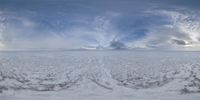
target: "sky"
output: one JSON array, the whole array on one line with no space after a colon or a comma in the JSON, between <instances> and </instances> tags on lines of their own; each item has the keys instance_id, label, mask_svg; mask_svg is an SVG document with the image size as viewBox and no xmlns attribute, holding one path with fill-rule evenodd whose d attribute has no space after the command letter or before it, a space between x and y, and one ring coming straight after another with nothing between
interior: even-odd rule
<instances>
[{"instance_id":1,"label":"sky","mask_svg":"<svg viewBox=\"0 0 200 100\"><path fill-rule=\"evenodd\" d=\"M160 50L200 50L200 0L0 0L0 49L71 49L75 49L95 47L102 47L106 48L111 46L111 42L115 41L129 48L151 49Z\"/></svg>"}]
</instances>

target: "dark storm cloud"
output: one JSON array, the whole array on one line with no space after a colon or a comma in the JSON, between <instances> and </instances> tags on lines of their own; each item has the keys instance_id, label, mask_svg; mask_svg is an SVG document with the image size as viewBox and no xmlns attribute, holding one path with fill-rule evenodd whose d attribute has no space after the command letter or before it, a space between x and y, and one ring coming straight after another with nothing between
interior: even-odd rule
<instances>
[{"instance_id":1,"label":"dark storm cloud","mask_svg":"<svg viewBox=\"0 0 200 100\"><path fill-rule=\"evenodd\" d=\"M174 39L171 41L175 44L180 45L186 45L187 44L184 40L180 40Z\"/></svg>"},{"instance_id":2,"label":"dark storm cloud","mask_svg":"<svg viewBox=\"0 0 200 100\"><path fill-rule=\"evenodd\" d=\"M114 49L125 49L126 47L124 43L118 40L115 40L115 39L110 42L110 47Z\"/></svg>"}]
</instances>

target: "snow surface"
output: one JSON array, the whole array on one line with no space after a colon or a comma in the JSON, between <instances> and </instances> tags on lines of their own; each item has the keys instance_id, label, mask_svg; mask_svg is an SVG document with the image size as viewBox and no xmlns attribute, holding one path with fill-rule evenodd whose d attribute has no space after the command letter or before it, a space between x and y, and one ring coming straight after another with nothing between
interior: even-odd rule
<instances>
[{"instance_id":1,"label":"snow surface","mask_svg":"<svg viewBox=\"0 0 200 100\"><path fill-rule=\"evenodd\" d=\"M160 52L150 51L128 51L124 50L120 51L105 51L100 51L4 51L0 52L0 100L72 100L142 100L200 100L200 52L170 52L164 51Z\"/></svg>"}]
</instances>

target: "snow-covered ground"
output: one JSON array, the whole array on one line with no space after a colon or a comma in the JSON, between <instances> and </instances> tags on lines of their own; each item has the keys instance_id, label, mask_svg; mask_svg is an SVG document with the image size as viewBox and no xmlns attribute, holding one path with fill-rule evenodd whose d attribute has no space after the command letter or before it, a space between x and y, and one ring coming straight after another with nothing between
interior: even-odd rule
<instances>
[{"instance_id":1,"label":"snow-covered ground","mask_svg":"<svg viewBox=\"0 0 200 100\"><path fill-rule=\"evenodd\" d=\"M105 51L100 51L4 51L0 52L0 100L200 100L200 52L172 52L138 51Z\"/></svg>"}]
</instances>

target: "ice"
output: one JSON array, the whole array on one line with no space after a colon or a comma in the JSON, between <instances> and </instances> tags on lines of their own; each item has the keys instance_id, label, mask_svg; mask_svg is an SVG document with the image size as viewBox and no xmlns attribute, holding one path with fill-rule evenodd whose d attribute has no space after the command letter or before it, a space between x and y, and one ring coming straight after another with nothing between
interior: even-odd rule
<instances>
[{"instance_id":1,"label":"ice","mask_svg":"<svg viewBox=\"0 0 200 100\"><path fill-rule=\"evenodd\" d=\"M37 100L35 99L62 100L70 99L79 100L81 99L86 100L100 100L104 99L119 100L199 100L200 96L200 59L199 52L170 52L164 51L160 52L150 51L128 51L124 50L108 51L100 50L102 51L8 51L0 52L0 100Z\"/></svg>"}]
</instances>

